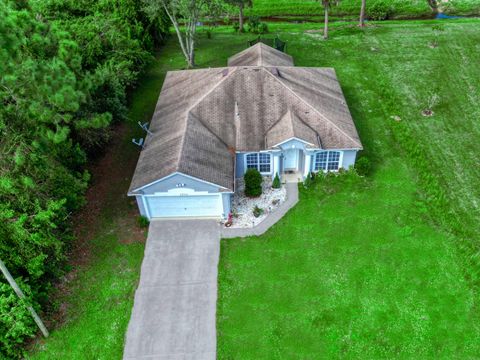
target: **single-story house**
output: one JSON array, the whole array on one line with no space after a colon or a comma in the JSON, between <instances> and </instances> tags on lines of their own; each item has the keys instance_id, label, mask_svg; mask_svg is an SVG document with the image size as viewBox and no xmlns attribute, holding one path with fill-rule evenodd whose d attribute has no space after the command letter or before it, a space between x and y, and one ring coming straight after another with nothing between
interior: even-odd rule
<instances>
[{"instance_id":1,"label":"single-story house","mask_svg":"<svg viewBox=\"0 0 480 360\"><path fill-rule=\"evenodd\" d=\"M168 72L138 162L128 194L136 197L141 214L149 218L198 216L225 218L230 211L231 197L235 190L235 179L241 177L248 168L256 168L262 175L274 177L277 173L282 177L294 173L302 180L309 172L334 171L354 165L357 152L363 148L334 70L330 68L295 67L292 57L262 43L258 43L228 59L228 67L175 71Z\"/></svg>"}]
</instances>

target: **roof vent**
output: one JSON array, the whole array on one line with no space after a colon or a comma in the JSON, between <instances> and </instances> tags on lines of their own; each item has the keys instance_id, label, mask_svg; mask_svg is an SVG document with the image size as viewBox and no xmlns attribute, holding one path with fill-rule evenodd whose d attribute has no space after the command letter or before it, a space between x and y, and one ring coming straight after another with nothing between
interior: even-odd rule
<instances>
[{"instance_id":1,"label":"roof vent","mask_svg":"<svg viewBox=\"0 0 480 360\"><path fill-rule=\"evenodd\" d=\"M229 71L229 69L227 68L222 71L222 76L224 77L228 75Z\"/></svg>"},{"instance_id":2,"label":"roof vent","mask_svg":"<svg viewBox=\"0 0 480 360\"><path fill-rule=\"evenodd\" d=\"M273 75L281 77L280 76L280 75L278 70L275 66L274 68L271 68L270 70Z\"/></svg>"}]
</instances>

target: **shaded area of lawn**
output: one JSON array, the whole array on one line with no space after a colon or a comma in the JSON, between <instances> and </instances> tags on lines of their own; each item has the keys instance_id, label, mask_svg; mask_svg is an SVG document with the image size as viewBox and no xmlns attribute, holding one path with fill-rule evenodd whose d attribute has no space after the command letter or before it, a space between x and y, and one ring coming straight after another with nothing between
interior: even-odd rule
<instances>
[{"instance_id":1,"label":"shaded area of lawn","mask_svg":"<svg viewBox=\"0 0 480 360\"><path fill-rule=\"evenodd\" d=\"M287 47L297 66L330 66L335 68L365 147L365 153L374 161L374 172L367 180L347 178L330 179L313 189L302 189L300 203L265 236L222 241L220 270L218 316L219 354L220 359L297 358L473 358L480 352L480 338L477 283L474 276L478 271L459 249L466 237L477 249L480 232L478 207L480 182L479 169L471 152L476 146L479 131L478 114L479 87L472 85L480 76L477 64L480 21L445 22L437 49L428 46L433 40L432 21L381 24L362 31L349 24L338 24L333 28L331 40L324 42L318 32L304 32L319 27L314 25L275 25L274 30L289 43ZM469 230L463 234L450 228L450 222L432 217L423 189L418 187L416 164L406 155L403 145L395 140L397 118L410 129L411 141L423 144L421 155L428 160L431 176L437 178L449 200L448 214L458 219ZM426 119L421 114L432 94L438 94L440 100L434 106L435 116Z\"/></svg>"}]
</instances>

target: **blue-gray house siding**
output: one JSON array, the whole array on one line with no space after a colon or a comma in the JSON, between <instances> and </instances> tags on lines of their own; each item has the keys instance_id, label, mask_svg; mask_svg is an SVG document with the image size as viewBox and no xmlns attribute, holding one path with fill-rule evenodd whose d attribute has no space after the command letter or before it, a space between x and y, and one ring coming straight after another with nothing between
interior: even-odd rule
<instances>
[{"instance_id":1,"label":"blue-gray house siding","mask_svg":"<svg viewBox=\"0 0 480 360\"><path fill-rule=\"evenodd\" d=\"M174 174L169 176L142 189L143 194L151 194L159 192L166 192L179 186L190 188L196 191L207 191L210 193L215 193L220 191L220 187L182 174Z\"/></svg>"},{"instance_id":2,"label":"blue-gray house siding","mask_svg":"<svg viewBox=\"0 0 480 360\"><path fill-rule=\"evenodd\" d=\"M245 153L236 153L236 159L235 163L236 165L235 174L235 178L238 178L243 177L245 171L245 167L244 160Z\"/></svg>"},{"instance_id":3,"label":"blue-gray house siding","mask_svg":"<svg viewBox=\"0 0 480 360\"><path fill-rule=\"evenodd\" d=\"M137 191L135 195L140 214L150 219L160 217L182 217L186 216L203 217L211 217L226 218L231 210L231 193L219 186L180 173L176 173L157 181Z\"/></svg>"}]
</instances>

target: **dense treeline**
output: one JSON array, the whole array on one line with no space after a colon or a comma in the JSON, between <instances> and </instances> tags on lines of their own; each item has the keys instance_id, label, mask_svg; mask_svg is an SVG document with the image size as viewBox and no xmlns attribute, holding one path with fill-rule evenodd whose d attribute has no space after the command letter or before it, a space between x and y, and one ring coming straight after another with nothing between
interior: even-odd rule
<instances>
[{"instance_id":1,"label":"dense treeline","mask_svg":"<svg viewBox=\"0 0 480 360\"><path fill-rule=\"evenodd\" d=\"M31 303L38 308L47 303L47 295L52 281L61 274L66 250L71 239L70 216L84 204L83 196L90 176L84 169L87 158L100 151L109 138L109 127L113 122L125 120L127 92L135 83L143 67L149 61L153 47L162 40L168 25L162 18L152 21L145 16L137 0L44 0L16 1L0 0L0 100L0 256L26 293ZM14 357L19 355L19 344L37 331L29 315L4 280L0 275L0 356Z\"/></svg>"}]
</instances>

